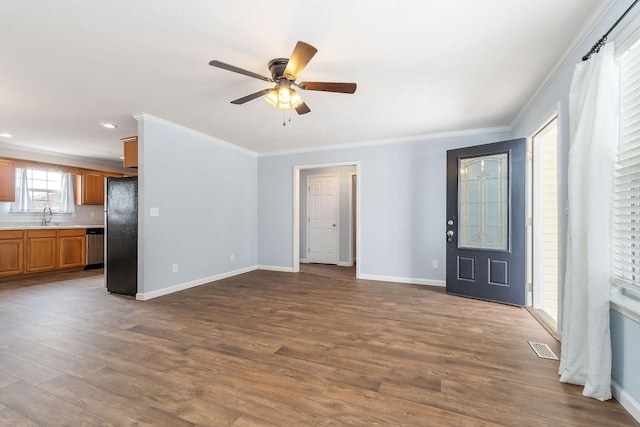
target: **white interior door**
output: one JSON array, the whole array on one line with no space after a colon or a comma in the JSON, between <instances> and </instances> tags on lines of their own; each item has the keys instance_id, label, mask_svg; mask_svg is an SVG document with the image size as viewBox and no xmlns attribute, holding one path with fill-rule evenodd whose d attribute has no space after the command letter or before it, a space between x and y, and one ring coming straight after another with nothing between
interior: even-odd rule
<instances>
[{"instance_id":1,"label":"white interior door","mask_svg":"<svg viewBox=\"0 0 640 427\"><path fill-rule=\"evenodd\" d=\"M309 226L308 239L308 260L313 263L338 264L339 208L339 181L338 174L333 175L316 175L308 177L308 222Z\"/></svg>"}]
</instances>

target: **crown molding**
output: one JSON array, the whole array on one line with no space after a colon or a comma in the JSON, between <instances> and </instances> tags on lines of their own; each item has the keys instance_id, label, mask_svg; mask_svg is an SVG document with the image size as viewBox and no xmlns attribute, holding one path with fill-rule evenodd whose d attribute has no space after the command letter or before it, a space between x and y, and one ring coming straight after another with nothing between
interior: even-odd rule
<instances>
[{"instance_id":1,"label":"crown molding","mask_svg":"<svg viewBox=\"0 0 640 427\"><path fill-rule=\"evenodd\" d=\"M91 157L86 157L40 149L27 146L18 145L2 142L0 140L0 156L11 158L19 158L25 160L47 163L53 163L68 166L83 168L96 169L104 168L115 172L130 171L124 168L121 161L115 161L106 159Z\"/></svg>"},{"instance_id":2,"label":"crown molding","mask_svg":"<svg viewBox=\"0 0 640 427\"><path fill-rule=\"evenodd\" d=\"M530 110L534 104L538 101L551 84L558 76L562 70L569 65L571 60L575 57L581 58L585 52L581 53L583 46L599 24L604 20L605 16L615 4L615 0L609 0L609 2L603 4L593 16L593 18L584 25L582 30L574 39L560 59L546 77L540 84L536 90L520 110L510 125L510 129L515 129L517 126ZM597 38L592 41L597 41Z\"/></svg>"},{"instance_id":3,"label":"crown molding","mask_svg":"<svg viewBox=\"0 0 640 427\"><path fill-rule=\"evenodd\" d=\"M258 153L258 157L265 157L298 154L323 151L338 150L386 145L391 145L405 143L423 142L431 140L469 136L512 131L512 128L508 126L500 126L496 127L492 127L446 132L425 134L405 137L378 139L380 140L373 140L342 144L336 144L324 146L310 147L305 148Z\"/></svg>"},{"instance_id":4,"label":"crown molding","mask_svg":"<svg viewBox=\"0 0 640 427\"><path fill-rule=\"evenodd\" d=\"M192 129L182 125L160 118L143 112L132 115L139 122L147 121L185 133L200 138L207 140L217 145L247 154L252 156L257 157L258 153L212 136Z\"/></svg>"}]
</instances>

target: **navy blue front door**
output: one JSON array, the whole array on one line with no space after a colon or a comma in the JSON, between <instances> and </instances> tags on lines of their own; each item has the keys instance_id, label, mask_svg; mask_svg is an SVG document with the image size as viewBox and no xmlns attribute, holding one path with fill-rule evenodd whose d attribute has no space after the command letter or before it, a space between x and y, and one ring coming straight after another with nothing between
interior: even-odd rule
<instances>
[{"instance_id":1,"label":"navy blue front door","mask_svg":"<svg viewBox=\"0 0 640 427\"><path fill-rule=\"evenodd\" d=\"M526 139L513 140L447 151L447 171L446 280L447 293L522 306L526 300L526 222L525 217Z\"/></svg>"}]
</instances>

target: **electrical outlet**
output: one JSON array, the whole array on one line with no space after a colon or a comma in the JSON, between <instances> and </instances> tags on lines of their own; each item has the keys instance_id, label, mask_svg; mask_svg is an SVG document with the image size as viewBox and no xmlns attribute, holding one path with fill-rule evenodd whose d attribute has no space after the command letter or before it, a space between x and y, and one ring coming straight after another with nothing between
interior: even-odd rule
<instances>
[{"instance_id":1,"label":"electrical outlet","mask_svg":"<svg viewBox=\"0 0 640 427\"><path fill-rule=\"evenodd\" d=\"M235 261L235 256L234 254L230 254L230 261L233 262Z\"/></svg>"},{"instance_id":2,"label":"electrical outlet","mask_svg":"<svg viewBox=\"0 0 640 427\"><path fill-rule=\"evenodd\" d=\"M91 211L90 216L91 218L95 218L95 211Z\"/></svg>"},{"instance_id":3,"label":"electrical outlet","mask_svg":"<svg viewBox=\"0 0 640 427\"><path fill-rule=\"evenodd\" d=\"M434 268L438 268L438 261L434 259L432 262L432 267Z\"/></svg>"},{"instance_id":4,"label":"electrical outlet","mask_svg":"<svg viewBox=\"0 0 640 427\"><path fill-rule=\"evenodd\" d=\"M174 273L178 272L178 264L176 263L177 264L173 264L172 267L172 272Z\"/></svg>"},{"instance_id":5,"label":"electrical outlet","mask_svg":"<svg viewBox=\"0 0 640 427\"><path fill-rule=\"evenodd\" d=\"M159 208L155 207L151 207L153 208L150 208L150 216L159 216Z\"/></svg>"}]
</instances>

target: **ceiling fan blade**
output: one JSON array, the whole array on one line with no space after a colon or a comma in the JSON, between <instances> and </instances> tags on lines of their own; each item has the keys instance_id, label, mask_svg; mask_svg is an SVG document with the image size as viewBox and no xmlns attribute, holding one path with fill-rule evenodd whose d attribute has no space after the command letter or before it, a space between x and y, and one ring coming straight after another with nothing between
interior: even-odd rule
<instances>
[{"instance_id":1,"label":"ceiling fan blade","mask_svg":"<svg viewBox=\"0 0 640 427\"><path fill-rule=\"evenodd\" d=\"M298 41L290 57L283 76L290 80L295 80L300 72L304 69L307 64L316 53L318 49L302 41Z\"/></svg>"},{"instance_id":2,"label":"ceiling fan blade","mask_svg":"<svg viewBox=\"0 0 640 427\"><path fill-rule=\"evenodd\" d=\"M300 115L308 113L311 111L309 107L308 107L306 103L304 103L302 104L296 108L295 107L296 112Z\"/></svg>"},{"instance_id":3,"label":"ceiling fan blade","mask_svg":"<svg viewBox=\"0 0 640 427\"><path fill-rule=\"evenodd\" d=\"M268 93L272 91L272 89L268 88L243 97L230 102L233 104L240 105L257 98L264 96Z\"/></svg>"},{"instance_id":4,"label":"ceiling fan blade","mask_svg":"<svg viewBox=\"0 0 640 427\"><path fill-rule=\"evenodd\" d=\"M209 61L209 65L226 70L234 72L265 81L272 82L274 81L270 78L261 75L241 68L221 62L216 60Z\"/></svg>"},{"instance_id":5,"label":"ceiling fan blade","mask_svg":"<svg viewBox=\"0 0 640 427\"><path fill-rule=\"evenodd\" d=\"M302 89L316 91L322 91L353 94L356 91L357 85L356 83L341 83L319 82L301 82L298 86Z\"/></svg>"}]
</instances>

